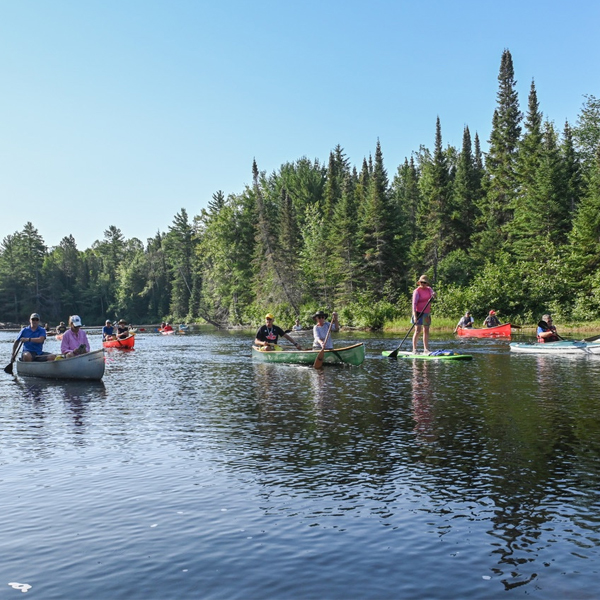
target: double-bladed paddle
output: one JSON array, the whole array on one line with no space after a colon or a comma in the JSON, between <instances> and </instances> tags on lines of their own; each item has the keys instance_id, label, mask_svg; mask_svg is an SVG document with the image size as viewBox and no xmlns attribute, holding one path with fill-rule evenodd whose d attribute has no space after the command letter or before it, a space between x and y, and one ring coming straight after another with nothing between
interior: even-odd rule
<instances>
[{"instance_id":1,"label":"double-bladed paddle","mask_svg":"<svg viewBox=\"0 0 600 600\"><path fill-rule=\"evenodd\" d=\"M600 335L596 335L588 338L584 338L582 341L587 342L592 342L596 341L600 339Z\"/></svg>"},{"instance_id":2,"label":"double-bladed paddle","mask_svg":"<svg viewBox=\"0 0 600 600\"><path fill-rule=\"evenodd\" d=\"M324 356L325 350L326 345L330 335L333 323L333 318L332 318L323 346L316 358L313 367L316 369L321 369L323 365Z\"/></svg>"},{"instance_id":3,"label":"double-bladed paddle","mask_svg":"<svg viewBox=\"0 0 600 600\"><path fill-rule=\"evenodd\" d=\"M418 314L416 319L400 344L397 348L388 355L389 358L397 358L398 353L400 350L403 344L412 330L415 326L416 322L422 317L430 303L433 298L433 294L426 304L423 310Z\"/></svg>"},{"instance_id":4,"label":"double-bladed paddle","mask_svg":"<svg viewBox=\"0 0 600 600\"><path fill-rule=\"evenodd\" d=\"M538 322L538 327L543 329L544 332L551 331L559 340L564 341L565 338L564 338L551 329L549 325L544 321L543 322L542 320ZM586 341L588 340L583 340Z\"/></svg>"}]
</instances>

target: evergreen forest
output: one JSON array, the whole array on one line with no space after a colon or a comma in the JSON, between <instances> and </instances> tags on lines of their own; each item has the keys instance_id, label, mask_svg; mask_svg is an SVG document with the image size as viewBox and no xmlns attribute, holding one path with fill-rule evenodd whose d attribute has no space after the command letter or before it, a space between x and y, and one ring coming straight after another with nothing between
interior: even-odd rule
<instances>
[{"instance_id":1,"label":"evergreen forest","mask_svg":"<svg viewBox=\"0 0 600 600\"><path fill-rule=\"evenodd\" d=\"M428 274L438 295L433 314L458 319L467 308L480 320L491 307L512 322L536 322L544 312L554 312L555 320L578 322L600 319L600 99L586 94L575 123L557 126L544 115L532 80L526 105L521 110L511 53L503 50L498 77L498 91L485 155L477 133L465 126L460 149L443 143L441 119L432 124L433 149L421 146L391 173L386 169L380 141L361 165L353 166L340 145L333 149L326 164L303 157L267 174L253 160L251 184L239 194L214 193L206 208L193 217L182 207L166 230L145 241L125 238L117 226L110 226L90 248L80 251L73 236L67 234L56 247L48 248L32 222L2 240L0 251L0 321L23 323L34 309L50 324L79 313L88 325L122 317L133 323L153 323L165 320L210 323L217 326L256 325L269 310L283 326L299 316L306 325L315 309L337 310L344 325L378 328L410 314L410 296L420 274Z\"/></svg>"}]
</instances>

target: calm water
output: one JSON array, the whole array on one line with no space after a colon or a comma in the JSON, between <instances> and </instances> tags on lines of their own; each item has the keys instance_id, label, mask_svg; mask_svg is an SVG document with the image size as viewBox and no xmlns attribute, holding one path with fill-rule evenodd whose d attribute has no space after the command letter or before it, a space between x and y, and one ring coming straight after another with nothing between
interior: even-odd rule
<instances>
[{"instance_id":1,"label":"calm water","mask_svg":"<svg viewBox=\"0 0 600 600\"><path fill-rule=\"evenodd\" d=\"M30 584L29 597L44 599L297 598L596 598L600 565L600 357L563 358L510 355L507 342L488 340L464 342L434 337L434 348L459 348L475 355L472 362L391 361L380 357L381 350L395 348L398 338L341 333L335 343L366 341L368 358L360 368L329 367L320 372L306 367L254 364L250 357L251 332L162 337L139 334L135 351L108 351L104 383L56 383L1 375L0 382L0 598L23 598L9 583ZM0 354L7 365L14 334L0 333ZM99 336L91 336L92 347L100 347Z\"/></svg>"}]
</instances>

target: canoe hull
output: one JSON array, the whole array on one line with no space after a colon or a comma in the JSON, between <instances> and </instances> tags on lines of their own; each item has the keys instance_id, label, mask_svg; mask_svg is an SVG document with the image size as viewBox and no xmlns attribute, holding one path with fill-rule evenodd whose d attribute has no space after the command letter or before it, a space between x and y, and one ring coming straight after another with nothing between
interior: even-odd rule
<instances>
[{"instance_id":1,"label":"canoe hull","mask_svg":"<svg viewBox=\"0 0 600 600\"><path fill-rule=\"evenodd\" d=\"M103 348L113 348L130 349L134 348L135 340L135 336L131 335L129 337L122 339L118 339L106 341L103 342Z\"/></svg>"},{"instance_id":2,"label":"canoe hull","mask_svg":"<svg viewBox=\"0 0 600 600\"><path fill-rule=\"evenodd\" d=\"M590 343L575 341L559 341L547 343L511 343L510 348L511 352L535 354L566 355L600 355L600 343Z\"/></svg>"},{"instance_id":3,"label":"canoe hull","mask_svg":"<svg viewBox=\"0 0 600 600\"><path fill-rule=\"evenodd\" d=\"M18 359L15 363L18 375L51 379L88 380L98 380L102 379L105 370L104 349L95 351L74 357L48 362L24 362Z\"/></svg>"},{"instance_id":4,"label":"canoe hull","mask_svg":"<svg viewBox=\"0 0 600 600\"><path fill-rule=\"evenodd\" d=\"M412 352L404 351L398 351L397 358L421 360L442 360L446 361L467 360L472 360L472 355L455 353L446 355L413 354ZM393 352L391 351L383 351L381 356L387 357Z\"/></svg>"},{"instance_id":5,"label":"canoe hull","mask_svg":"<svg viewBox=\"0 0 600 600\"><path fill-rule=\"evenodd\" d=\"M489 328L460 328L456 331L458 335L464 337L511 337L511 325L509 323L498 326Z\"/></svg>"},{"instance_id":6,"label":"canoe hull","mask_svg":"<svg viewBox=\"0 0 600 600\"><path fill-rule=\"evenodd\" d=\"M252 346L252 355L253 359L261 362L313 365L319 353L319 350L292 350L270 351L260 351L257 346ZM326 350L324 354L324 364L349 364L355 366L359 366L365 360L365 348L363 343L359 343L345 348L330 350Z\"/></svg>"}]
</instances>

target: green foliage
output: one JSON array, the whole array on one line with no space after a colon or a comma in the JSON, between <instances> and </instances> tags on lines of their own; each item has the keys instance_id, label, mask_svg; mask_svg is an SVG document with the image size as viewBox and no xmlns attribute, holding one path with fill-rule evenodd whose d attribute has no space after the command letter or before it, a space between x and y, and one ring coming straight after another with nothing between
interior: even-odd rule
<instances>
[{"instance_id":1,"label":"green foliage","mask_svg":"<svg viewBox=\"0 0 600 600\"><path fill-rule=\"evenodd\" d=\"M397 168L390 185L379 140L357 170L338 144L330 154L326 169L319 161L303 157L267 175L252 164L252 184L236 196L217 191L201 213L191 218L183 207L168 229L143 243L135 238L127 240L114 224L88 250L79 250L72 235L64 238L58 246L48 249L32 222L0 242L0 321L23 321L33 309L43 313L44 320L66 320L69 314L80 313L89 324L121 316L134 321L201 319L215 325L259 325L267 311L276 313L278 323L288 329L298 315L307 327L315 310L336 308L344 325L376 329L405 322L410 314L410 293L419 274L428 273L439 296L435 304L436 322L454 322L468 307L479 321L494 307L506 320L535 322L548 309L565 319L598 318L600 309L600 102L588 95L575 129L566 124L561 138L543 114L532 82L523 132L511 53L505 49L501 58L497 97L485 166L477 132L472 140L468 126L463 129L462 148L444 147L438 117L433 150L421 146Z\"/></svg>"}]
</instances>

